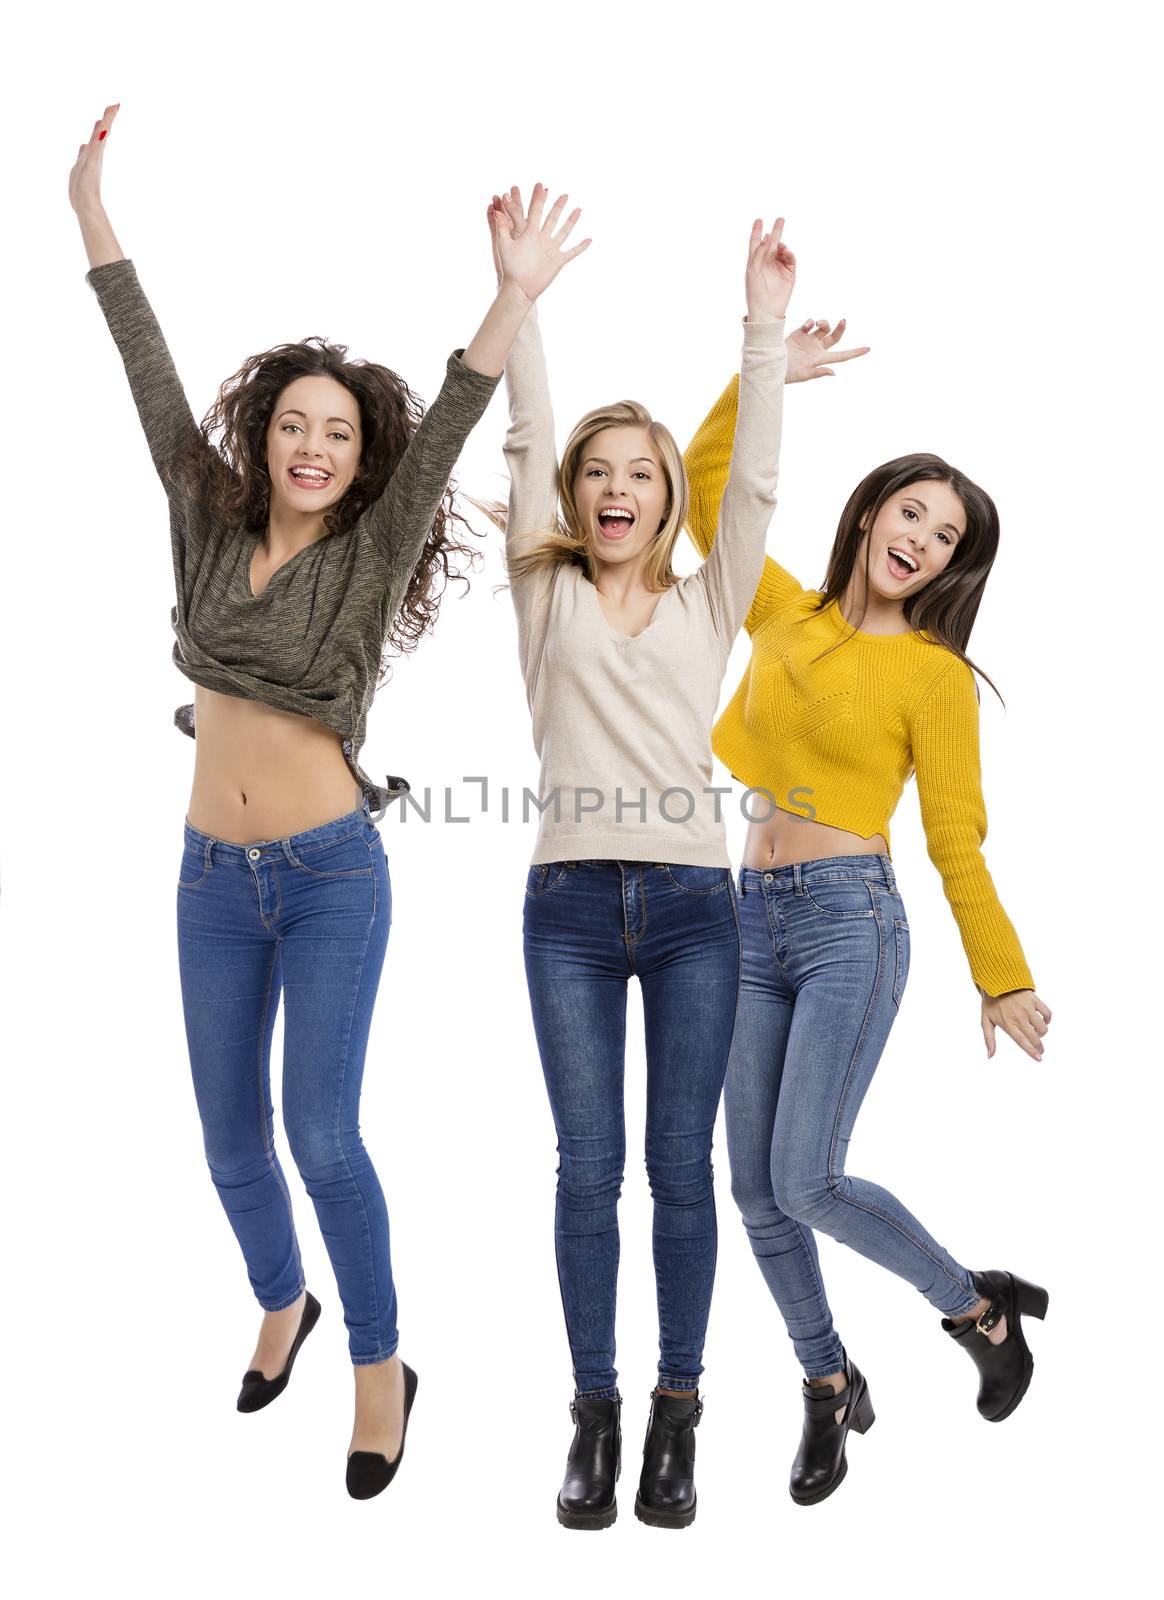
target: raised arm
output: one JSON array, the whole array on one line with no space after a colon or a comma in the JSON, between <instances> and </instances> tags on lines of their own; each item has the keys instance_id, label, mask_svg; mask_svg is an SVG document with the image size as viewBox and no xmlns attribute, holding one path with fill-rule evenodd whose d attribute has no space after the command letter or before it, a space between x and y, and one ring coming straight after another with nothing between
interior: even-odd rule
<instances>
[{"instance_id":1,"label":"raised arm","mask_svg":"<svg viewBox=\"0 0 1164 1600\"><path fill-rule=\"evenodd\" d=\"M589 239L567 251L564 245L579 216L577 209L559 226L567 196L561 196L543 222L547 190L536 185L528 219L522 211L519 191L514 187L505 203L505 221L498 231L500 279L495 297L470 345L449 359L445 384L423 420L380 500L365 513L379 548L397 577L412 574L465 438L486 407L528 313L564 264L589 246Z\"/></svg>"},{"instance_id":2,"label":"raised arm","mask_svg":"<svg viewBox=\"0 0 1164 1600\"><path fill-rule=\"evenodd\" d=\"M97 298L120 354L154 465L167 491L172 487L174 464L179 454L202 439L155 316L142 290L133 263L124 257L101 200L101 170L105 144L118 108L111 105L95 125L88 142L81 145L69 180L69 198L78 219L91 269L86 277Z\"/></svg>"},{"instance_id":3,"label":"raised arm","mask_svg":"<svg viewBox=\"0 0 1164 1600\"><path fill-rule=\"evenodd\" d=\"M687 529L701 556L706 558L714 548L721 504L730 469L739 402L740 375L732 378L699 427L684 457L691 492ZM870 347L835 350L847 323L843 317L832 330L827 319L808 319L785 338L785 385L835 375L832 366L867 354ZM803 593L802 584L770 556L766 556L754 600L743 625L751 634L772 610Z\"/></svg>"},{"instance_id":4,"label":"raised arm","mask_svg":"<svg viewBox=\"0 0 1164 1600\"><path fill-rule=\"evenodd\" d=\"M752 227L745 283L747 303L740 381L739 412L726 484L718 512L718 530L702 568L716 628L728 648L749 612L764 565L764 544L776 497L784 378L787 361L784 344L784 314L795 280L795 257L782 240L783 219L778 217L770 234L763 233L759 218Z\"/></svg>"}]
</instances>

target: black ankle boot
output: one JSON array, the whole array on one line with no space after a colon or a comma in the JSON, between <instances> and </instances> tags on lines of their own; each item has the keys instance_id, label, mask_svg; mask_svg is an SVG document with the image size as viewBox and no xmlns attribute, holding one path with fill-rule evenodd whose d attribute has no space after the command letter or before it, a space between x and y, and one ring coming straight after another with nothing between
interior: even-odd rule
<instances>
[{"instance_id":1,"label":"black ankle boot","mask_svg":"<svg viewBox=\"0 0 1164 1600\"><path fill-rule=\"evenodd\" d=\"M802 1386L805 1412L801 1442L791 1470L790 1495L797 1504L808 1505L822 1501L839 1486L847 1472L846 1444L849 1431L864 1434L875 1420L867 1381L846 1353L844 1367L846 1386L837 1394L827 1385L812 1385L806 1380ZM835 1419L835 1413L844 1407L844 1414L839 1425Z\"/></svg>"},{"instance_id":2,"label":"black ankle boot","mask_svg":"<svg viewBox=\"0 0 1164 1600\"><path fill-rule=\"evenodd\" d=\"M236 1405L240 1412L251 1413L262 1409L280 1395L287 1387L296 1357L303 1343L318 1321L321 1311L320 1302L307 1290L300 1323L283 1370L275 1378L267 1379L259 1369L250 1369L244 1374Z\"/></svg>"},{"instance_id":3,"label":"black ankle boot","mask_svg":"<svg viewBox=\"0 0 1164 1600\"><path fill-rule=\"evenodd\" d=\"M1016 1409L1030 1385L1034 1362L1022 1329L1022 1313L1044 1320L1050 1299L1046 1290L1002 1270L971 1273L978 1295L991 1301L988 1309L977 1319L957 1323L944 1317L940 1326L965 1349L979 1370L978 1412L989 1421L1002 1421ZM1007 1335L1000 1344L992 1344L988 1335L1004 1314L1007 1320Z\"/></svg>"},{"instance_id":4,"label":"black ankle boot","mask_svg":"<svg viewBox=\"0 0 1164 1600\"><path fill-rule=\"evenodd\" d=\"M617 1518L615 1487L621 1466L620 1395L610 1399L596 1399L578 1395L571 1402L570 1409L575 1425L575 1434L569 1450L565 1477L557 1501L557 1518L564 1526L582 1529L608 1528Z\"/></svg>"},{"instance_id":5,"label":"black ankle boot","mask_svg":"<svg viewBox=\"0 0 1164 1600\"><path fill-rule=\"evenodd\" d=\"M682 1527L690 1524L696 1515L696 1494L694 1482L695 1430L703 1411L703 1404L698 1395L687 1397L662 1394L656 1389L651 1392L652 1405L644 1446L644 1461L635 1506L636 1517L650 1525L664 1527Z\"/></svg>"}]
</instances>

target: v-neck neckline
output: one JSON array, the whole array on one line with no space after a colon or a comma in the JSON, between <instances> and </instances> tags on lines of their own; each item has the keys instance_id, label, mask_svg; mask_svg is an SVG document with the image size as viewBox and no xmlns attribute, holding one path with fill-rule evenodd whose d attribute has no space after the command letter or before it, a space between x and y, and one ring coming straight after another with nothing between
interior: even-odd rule
<instances>
[{"instance_id":1,"label":"v-neck neckline","mask_svg":"<svg viewBox=\"0 0 1164 1600\"><path fill-rule=\"evenodd\" d=\"M271 572L263 589L258 595L254 593L251 578L251 571L254 555L261 546L261 541L256 540L247 554L243 566L243 582L247 597L253 603L260 601L270 588L276 578L316 544L322 542L316 539L295 552Z\"/></svg>"},{"instance_id":2,"label":"v-neck neckline","mask_svg":"<svg viewBox=\"0 0 1164 1600\"><path fill-rule=\"evenodd\" d=\"M600 621L613 639L619 642L633 643L644 637L655 624L660 608L670 592L678 585L672 585L660 595L648 621L640 632L633 635L624 633L614 628L610 623L602 607L601 597L596 584L587 579L583 578L588 587L593 590L593 597Z\"/></svg>"}]
</instances>

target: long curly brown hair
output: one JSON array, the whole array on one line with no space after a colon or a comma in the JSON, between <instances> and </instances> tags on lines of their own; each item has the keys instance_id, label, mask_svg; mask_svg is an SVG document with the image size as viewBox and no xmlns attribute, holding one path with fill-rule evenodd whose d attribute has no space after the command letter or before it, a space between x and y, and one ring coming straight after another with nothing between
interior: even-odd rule
<instances>
[{"instance_id":1,"label":"long curly brown hair","mask_svg":"<svg viewBox=\"0 0 1164 1600\"><path fill-rule=\"evenodd\" d=\"M358 404L363 445L357 475L344 497L324 514L328 535L349 531L364 512L383 493L423 415L425 405L394 370L362 359L347 360L347 347L313 335L299 342L282 344L248 358L221 386L218 397L200 424L201 440L192 442L178 464L187 482L223 525L260 539L266 534L270 513L271 481L266 467L267 431L276 402L288 385L301 376L328 376L344 387ZM478 551L459 541L457 528L479 537L456 508L454 484L450 483L396 616L392 619L385 642L386 656L410 652L434 626L442 595L451 575L468 585L468 578L454 567L464 560L471 569L480 559ZM380 682L389 670L388 659L381 659Z\"/></svg>"}]
</instances>

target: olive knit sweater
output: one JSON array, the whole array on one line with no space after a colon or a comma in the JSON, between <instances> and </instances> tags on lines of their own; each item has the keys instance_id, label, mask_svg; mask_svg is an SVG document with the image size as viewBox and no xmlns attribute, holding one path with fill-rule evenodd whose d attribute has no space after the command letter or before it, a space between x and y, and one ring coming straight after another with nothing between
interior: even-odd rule
<instances>
[{"instance_id":1,"label":"olive knit sweater","mask_svg":"<svg viewBox=\"0 0 1164 1600\"><path fill-rule=\"evenodd\" d=\"M372 809L383 812L393 792L408 786L399 778L377 787L358 764L386 637L429 534L462 445L500 382L463 364L460 350L449 357L444 385L419 424L385 490L347 532L326 535L296 553L275 571L258 597L251 592L249 572L257 535L223 525L181 479L175 465L188 445L205 448L162 335L130 259L94 267L87 275L121 355L153 461L168 497L176 601L171 613L174 662L187 678L205 687L313 718L342 735L345 761ZM187 735L195 737L193 704L176 710L174 723Z\"/></svg>"}]
</instances>

